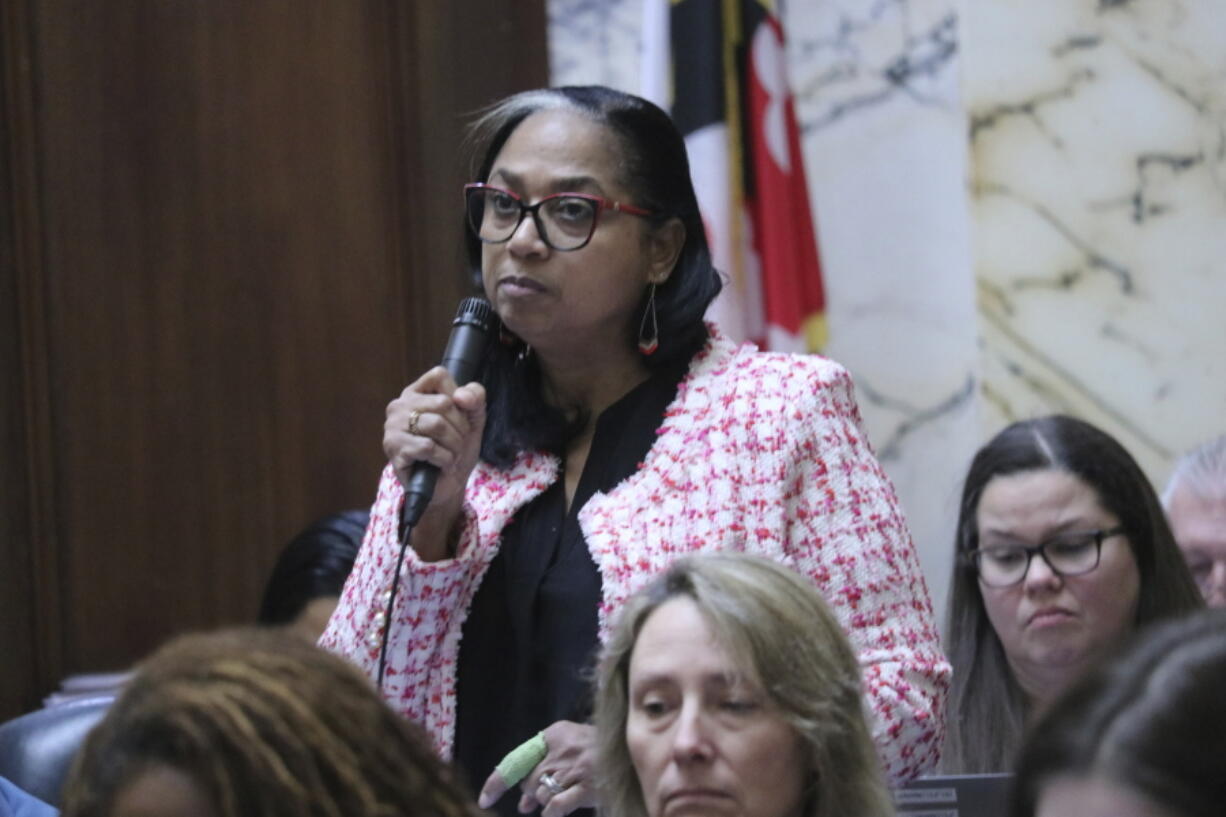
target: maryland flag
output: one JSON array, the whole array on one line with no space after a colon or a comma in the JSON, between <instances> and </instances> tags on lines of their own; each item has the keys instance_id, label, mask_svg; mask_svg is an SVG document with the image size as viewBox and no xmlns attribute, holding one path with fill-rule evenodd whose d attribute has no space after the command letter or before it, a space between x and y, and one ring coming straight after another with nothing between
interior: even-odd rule
<instances>
[{"instance_id":1,"label":"maryland flag","mask_svg":"<svg viewBox=\"0 0 1226 817\"><path fill-rule=\"evenodd\" d=\"M766 349L818 352L826 342L825 300L794 110L787 80L783 31L772 2L761 0L644 0L642 95L669 110L686 139L692 174L716 266L727 275L728 283L709 314L732 338L753 340Z\"/></svg>"}]
</instances>

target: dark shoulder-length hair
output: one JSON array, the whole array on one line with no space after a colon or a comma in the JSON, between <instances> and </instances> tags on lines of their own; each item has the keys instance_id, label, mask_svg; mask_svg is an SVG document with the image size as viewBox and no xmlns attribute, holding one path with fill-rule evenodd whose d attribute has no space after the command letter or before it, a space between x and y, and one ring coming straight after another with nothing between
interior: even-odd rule
<instances>
[{"instance_id":1,"label":"dark shoulder-length hair","mask_svg":"<svg viewBox=\"0 0 1226 817\"><path fill-rule=\"evenodd\" d=\"M1226 798L1226 687L1226 611L1219 608L1157 625L1142 635L1130 651L1086 676L1066 692L1039 720L1020 754L1012 814L1016 817L1032 817L1045 786L1057 777L1097 778L1110 785L1138 792L1168 811L1185 817L1209 817L1221 814Z\"/></svg>"},{"instance_id":2,"label":"dark shoulder-length hair","mask_svg":"<svg viewBox=\"0 0 1226 817\"><path fill-rule=\"evenodd\" d=\"M1032 470L1059 469L1078 477L1094 491L1103 508L1117 517L1126 532L1140 577L1136 625L1202 607L1201 599L1175 542L1154 489L1136 461L1113 437L1087 422L1065 415L1053 415L1010 424L979 450L971 463L961 496L946 632L947 652L954 668L949 710L952 715L941 767L950 772L998 772L1010 768L1021 737L1027 712L1025 699L1008 665L999 638L988 619L974 567L965 554L978 547L977 509L984 489L994 477Z\"/></svg>"},{"instance_id":3,"label":"dark shoulder-length hair","mask_svg":"<svg viewBox=\"0 0 1226 817\"><path fill-rule=\"evenodd\" d=\"M635 205L651 211L653 227L676 218L685 227L685 243L669 280L655 288L655 302L660 348L643 362L653 371L682 367L708 338L703 314L721 289L721 279L714 268L690 174L684 139L666 112L642 98L600 86L545 88L516 94L493 105L472 124L467 142L471 158L470 181L485 182L506 140L527 117L539 111L555 109L573 110L608 128L618 151L619 182L630 192ZM481 457L498 466L508 465L521 450L559 450L587 419L544 402L537 362L518 345L492 336L482 377L487 393L487 421ZM481 242L464 226L467 271L478 291L482 285ZM643 290L641 308L647 308L648 289ZM629 334L625 343L635 345L638 338Z\"/></svg>"},{"instance_id":4,"label":"dark shoulder-length hair","mask_svg":"<svg viewBox=\"0 0 1226 817\"><path fill-rule=\"evenodd\" d=\"M257 620L259 624L272 626L292 623L315 598L339 595L356 559L369 518L369 511L356 509L334 514L321 518L299 533L282 549L266 582Z\"/></svg>"}]
</instances>

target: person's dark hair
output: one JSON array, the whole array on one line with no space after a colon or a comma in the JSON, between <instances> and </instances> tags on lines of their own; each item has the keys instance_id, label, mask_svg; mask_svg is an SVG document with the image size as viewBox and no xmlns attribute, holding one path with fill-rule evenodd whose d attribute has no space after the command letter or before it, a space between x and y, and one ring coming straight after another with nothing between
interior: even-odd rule
<instances>
[{"instance_id":1,"label":"person's dark hair","mask_svg":"<svg viewBox=\"0 0 1226 817\"><path fill-rule=\"evenodd\" d=\"M350 510L331 515L318 520L295 536L282 550L266 583L257 620L262 625L282 625L292 623L311 601L320 597L339 595L356 559L370 514L364 510Z\"/></svg>"},{"instance_id":2,"label":"person's dark hair","mask_svg":"<svg viewBox=\"0 0 1226 817\"><path fill-rule=\"evenodd\" d=\"M64 817L108 817L119 795L147 769L165 765L190 777L209 796L219 817L409 817L416 815L475 817L479 814L422 730L391 710L358 668L310 643L257 628L181 637L162 648L138 668L137 674L89 737L74 763L65 791Z\"/></svg>"},{"instance_id":3,"label":"person's dark hair","mask_svg":"<svg viewBox=\"0 0 1226 817\"><path fill-rule=\"evenodd\" d=\"M529 116L542 110L561 109L577 112L608 128L617 144L621 183L632 193L634 205L653 211L652 226L659 226L676 217L684 225L686 236L677 264L667 282L656 287L655 299L660 348L643 362L654 371L682 366L708 338L703 314L721 289L721 280L713 265L689 170L684 139L666 112L642 98L600 86L546 88L516 94L489 107L471 126L468 142L471 155L470 181L486 182L496 157L514 130ZM558 450L587 420L544 402L538 366L531 356L521 358L522 344L503 344L492 331L482 378L487 391L487 418L481 458L500 467L509 464L524 450ZM481 242L465 227L467 270L479 291L481 284ZM641 305L645 310L649 291L643 290ZM638 339L630 334L625 343L635 345Z\"/></svg>"},{"instance_id":4,"label":"person's dark hair","mask_svg":"<svg viewBox=\"0 0 1226 817\"><path fill-rule=\"evenodd\" d=\"M1016 817L1032 817L1045 786L1057 777L1098 778L1110 785L1133 790L1180 817L1214 817L1221 814L1226 798L1226 643L1226 611L1218 608L1160 624L1141 634L1132 649L1079 680L1039 719L1020 753L1012 813Z\"/></svg>"},{"instance_id":5,"label":"person's dark hair","mask_svg":"<svg viewBox=\"0 0 1226 817\"><path fill-rule=\"evenodd\" d=\"M1103 508L1117 517L1125 531L1141 578L1136 625L1202 607L1199 593L1176 545L1154 489L1132 456L1112 437L1089 423L1062 414L1012 423L988 442L975 456L967 474L960 503L946 632L947 652L954 669L948 710L957 716L949 724L942 760L943 770L962 773L999 772L1010 768L1022 735L1027 709L1025 698L1008 665L1002 645L987 616L974 567L963 555L978 547L977 511L984 488L994 477L1029 471L1055 468L1072 474L1092 488Z\"/></svg>"}]
</instances>

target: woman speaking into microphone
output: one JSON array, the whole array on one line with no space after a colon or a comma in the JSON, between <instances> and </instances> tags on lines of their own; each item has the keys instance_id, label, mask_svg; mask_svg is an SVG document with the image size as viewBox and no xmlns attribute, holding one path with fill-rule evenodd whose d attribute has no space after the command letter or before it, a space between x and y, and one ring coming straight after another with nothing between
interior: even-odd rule
<instances>
[{"instance_id":1,"label":"woman speaking into microphone","mask_svg":"<svg viewBox=\"0 0 1226 817\"><path fill-rule=\"evenodd\" d=\"M839 365L819 357L770 354L730 342L702 317L719 290L689 173L684 141L665 112L642 99L598 86L522 92L493 106L472 126L473 181L464 187L469 265L500 323L490 333L479 383L456 383L441 366L426 372L389 404L383 439L388 459L363 547L322 643L366 668L392 705L427 728L443 755L452 758L500 815L535 810L557 816L595 805L589 680L596 652L623 600L678 556L697 551L742 550L773 558L809 578L829 603L859 654L877 747L888 774L900 781L935 764L949 667L940 650L929 598L895 494L863 434L849 376ZM413 528L395 589L405 485L418 461L440 469L432 498ZM493 770L506 753L537 734L543 757L524 778L520 797L501 797L507 782Z\"/></svg>"}]
</instances>

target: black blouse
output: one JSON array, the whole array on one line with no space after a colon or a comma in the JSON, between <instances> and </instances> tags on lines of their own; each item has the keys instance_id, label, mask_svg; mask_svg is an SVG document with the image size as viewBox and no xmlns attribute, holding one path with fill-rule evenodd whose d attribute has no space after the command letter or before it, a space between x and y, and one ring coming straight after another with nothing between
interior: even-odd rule
<instances>
[{"instance_id":1,"label":"black blouse","mask_svg":"<svg viewBox=\"0 0 1226 817\"><path fill-rule=\"evenodd\" d=\"M561 473L550 488L519 511L503 533L502 542L479 587L462 630L457 678L456 762L476 793L504 754L558 720L589 721L592 705L590 690L598 641L598 609L601 599L601 577L587 547L578 520L579 511L595 492L607 492L635 472L651 447L685 367L657 373L605 410L597 419L590 451L569 511L565 507L565 481ZM492 807L495 814L514 817L521 792L517 786Z\"/></svg>"}]
</instances>

